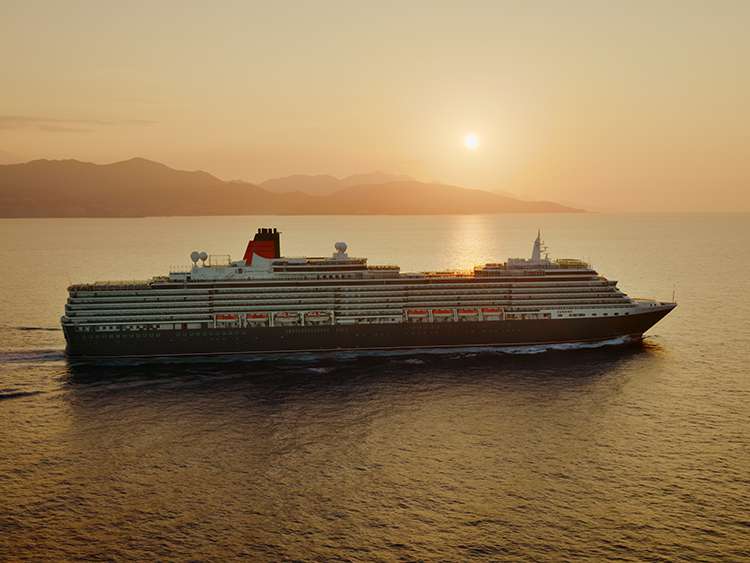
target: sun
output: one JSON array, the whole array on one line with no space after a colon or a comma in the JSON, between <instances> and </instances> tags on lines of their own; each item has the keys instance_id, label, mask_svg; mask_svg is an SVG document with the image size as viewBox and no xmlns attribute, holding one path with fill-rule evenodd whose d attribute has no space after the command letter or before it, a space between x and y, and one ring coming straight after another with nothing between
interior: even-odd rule
<instances>
[{"instance_id":1,"label":"sun","mask_svg":"<svg viewBox=\"0 0 750 563\"><path fill-rule=\"evenodd\" d=\"M480 143L479 138L476 133L467 133L464 138L464 146L469 150L475 150L479 147Z\"/></svg>"}]
</instances>

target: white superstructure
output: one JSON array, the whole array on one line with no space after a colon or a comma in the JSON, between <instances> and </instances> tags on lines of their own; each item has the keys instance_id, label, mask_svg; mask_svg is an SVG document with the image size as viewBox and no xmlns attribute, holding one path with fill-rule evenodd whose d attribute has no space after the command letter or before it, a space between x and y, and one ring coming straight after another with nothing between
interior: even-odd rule
<instances>
[{"instance_id":1,"label":"white superstructure","mask_svg":"<svg viewBox=\"0 0 750 563\"><path fill-rule=\"evenodd\" d=\"M530 259L510 259L505 263L482 265L469 272L449 272L401 273L397 266L369 266L365 258L349 257L346 243L337 242L331 257L280 257L278 232L263 228L249 245L244 259L236 261L196 251L191 254L192 268L142 282L103 282L71 285L63 325L82 331L204 330L228 327L301 326L454 322L544 319L563 319L628 316L662 304L658 302L631 299L617 288L617 283L601 276L583 261L570 259L552 261L545 254L540 232L534 242Z\"/></svg>"}]
</instances>

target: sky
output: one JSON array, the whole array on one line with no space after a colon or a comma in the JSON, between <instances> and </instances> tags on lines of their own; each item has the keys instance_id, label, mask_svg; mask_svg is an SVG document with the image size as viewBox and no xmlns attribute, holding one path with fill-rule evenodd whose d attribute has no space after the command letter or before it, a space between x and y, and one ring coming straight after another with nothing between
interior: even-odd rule
<instances>
[{"instance_id":1,"label":"sky","mask_svg":"<svg viewBox=\"0 0 750 563\"><path fill-rule=\"evenodd\" d=\"M746 1L423 1L139 1L0 1L0 162L66 157L101 163L142 156L182 169L204 169L224 179L260 180L292 174L331 174L339 176L378 170L411 175L418 179L507 192L525 199L546 199L601 211L655 212L750 211L750 2Z\"/></svg>"}]
</instances>

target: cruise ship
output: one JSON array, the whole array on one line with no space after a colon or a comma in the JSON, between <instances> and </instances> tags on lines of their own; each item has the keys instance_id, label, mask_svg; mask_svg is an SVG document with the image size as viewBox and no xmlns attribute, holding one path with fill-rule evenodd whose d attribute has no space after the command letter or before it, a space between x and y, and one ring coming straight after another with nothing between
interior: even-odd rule
<instances>
[{"instance_id":1,"label":"cruise ship","mask_svg":"<svg viewBox=\"0 0 750 563\"><path fill-rule=\"evenodd\" d=\"M62 323L69 356L94 358L228 354L246 354L499 347L636 340L675 307L676 303L632 298L617 289L617 282L604 277L579 259L550 259L538 233L529 259L512 258L503 263L489 263L464 272L453 271L402 273L397 265L369 265L366 258L349 257L346 243L336 242L331 257L283 257L277 228L260 228L248 244L242 261L196 251L191 253L192 267L143 281L100 282L71 285Z\"/></svg>"}]
</instances>

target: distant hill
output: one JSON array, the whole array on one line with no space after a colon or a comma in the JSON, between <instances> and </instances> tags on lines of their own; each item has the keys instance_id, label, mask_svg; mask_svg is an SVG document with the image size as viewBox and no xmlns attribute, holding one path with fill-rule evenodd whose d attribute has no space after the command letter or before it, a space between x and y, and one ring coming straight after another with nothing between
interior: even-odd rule
<instances>
[{"instance_id":1,"label":"distant hill","mask_svg":"<svg viewBox=\"0 0 750 563\"><path fill-rule=\"evenodd\" d=\"M0 166L0 215L8 217L85 216L90 217L204 215L212 215L273 212L282 208L291 213L302 211L305 207L304 198L270 193L252 184L236 182L225 182L205 172L175 170L159 163L140 158L104 165L100 165L72 160L37 160L22 164Z\"/></svg>"},{"instance_id":2,"label":"distant hill","mask_svg":"<svg viewBox=\"0 0 750 563\"><path fill-rule=\"evenodd\" d=\"M264 189L274 193L302 192L311 195L328 195L342 188L340 179L330 175L292 175L284 177L267 180L258 185Z\"/></svg>"},{"instance_id":3,"label":"distant hill","mask_svg":"<svg viewBox=\"0 0 750 563\"><path fill-rule=\"evenodd\" d=\"M266 180L258 185L264 189L277 193L285 193L298 191L313 195L329 195L344 188L358 185L381 184L399 181L413 181L413 178L403 175L396 175L379 172L360 174L339 178L329 175L294 175Z\"/></svg>"},{"instance_id":4,"label":"distant hill","mask_svg":"<svg viewBox=\"0 0 750 563\"><path fill-rule=\"evenodd\" d=\"M377 214L445 214L518 213L581 212L581 210L551 202L539 201L525 201L508 197L485 191L443 184L425 183L414 181L403 181L384 184L364 185L355 186L341 190L330 196L341 214L360 214L367 213L366 209L377 209Z\"/></svg>"},{"instance_id":5,"label":"distant hill","mask_svg":"<svg viewBox=\"0 0 750 563\"><path fill-rule=\"evenodd\" d=\"M299 191L277 193L246 182L224 181L202 171L180 171L140 157L104 165L69 160L37 160L21 164L0 165L0 217L107 217L207 215L280 214L414 214L553 212L575 212L580 210L550 202L528 202L487 192L446 185L403 180L378 184L368 183L347 186L327 195L312 195ZM343 179L338 182L355 180Z\"/></svg>"}]
</instances>

